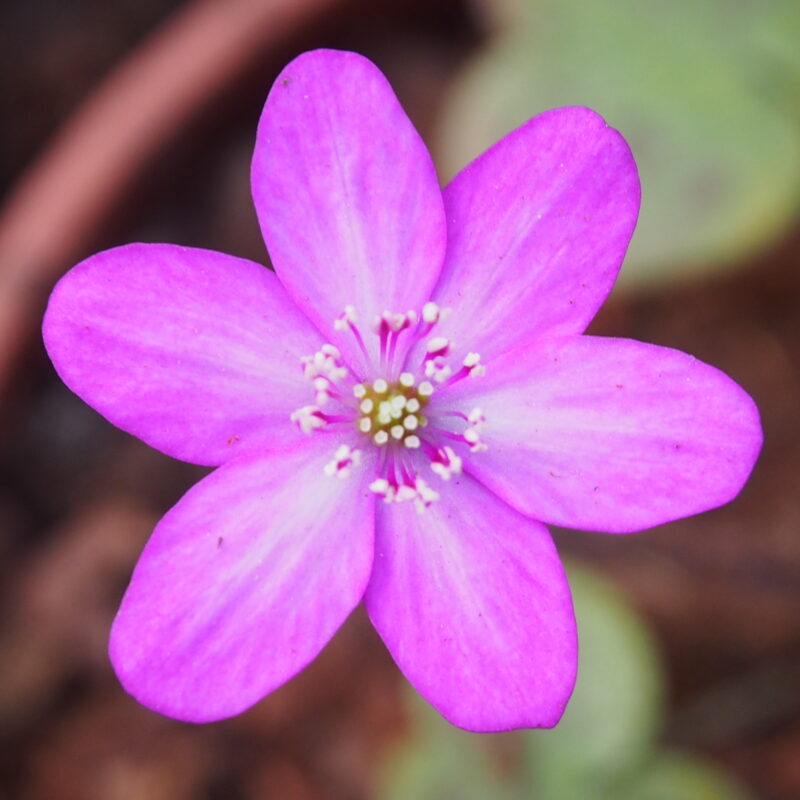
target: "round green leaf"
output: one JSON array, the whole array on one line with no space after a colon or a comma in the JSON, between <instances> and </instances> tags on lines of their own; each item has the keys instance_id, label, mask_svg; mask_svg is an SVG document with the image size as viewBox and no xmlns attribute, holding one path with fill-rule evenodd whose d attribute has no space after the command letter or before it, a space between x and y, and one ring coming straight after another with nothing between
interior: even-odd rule
<instances>
[{"instance_id":1,"label":"round green leaf","mask_svg":"<svg viewBox=\"0 0 800 800\"><path fill-rule=\"evenodd\" d=\"M532 0L507 5L503 19L512 23L464 72L444 109L438 150L448 177L498 139L534 114L555 106L584 105L594 108L628 139L639 166L643 188L642 214L623 273L623 284L649 282L735 262L782 230L800 209L800 109L796 43L800 38L800 14L783 0L754 3L743 0Z\"/></svg>"},{"instance_id":2,"label":"round green leaf","mask_svg":"<svg viewBox=\"0 0 800 800\"><path fill-rule=\"evenodd\" d=\"M548 800L559 798L612 798L616 787L621 785L649 759L662 721L662 673L653 640L631 607L611 584L588 571L571 566L568 570L577 620L580 648L578 681L562 721L553 731L531 733L526 739L529 746L531 795Z\"/></svg>"},{"instance_id":3,"label":"round green leaf","mask_svg":"<svg viewBox=\"0 0 800 800\"><path fill-rule=\"evenodd\" d=\"M750 795L735 781L723 771L692 756L675 753L663 755L654 761L634 784L623 794L618 795L619 800L749 800Z\"/></svg>"},{"instance_id":4,"label":"round green leaf","mask_svg":"<svg viewBox=\"0 0 800 800\"><path fill-rule=\"evenodd\" d=\"M380 772L380 783L378 795L383 800L461 800L500 800L519 796L513 793L513 787L505 782L494 764L489 747L508 738L509 734L479 734L468 733L449 724L408 686L406 692L406 705L411 724L410 736L396 745L388 755Z\"/></svg>"}]
</instances>

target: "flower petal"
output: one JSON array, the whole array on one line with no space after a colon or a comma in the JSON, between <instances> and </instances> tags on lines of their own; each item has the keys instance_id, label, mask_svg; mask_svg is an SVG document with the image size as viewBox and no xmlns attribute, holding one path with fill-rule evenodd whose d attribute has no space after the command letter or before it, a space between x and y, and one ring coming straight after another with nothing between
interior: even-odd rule
<instances>
[{"instance_id":1,"label":"flower petal","mask_svg":"<svg viewBox=\"0 0 800 800\"><path fill-rule=\"evenodd\" d=\"M295 440L299 434L289 420L289 413L312 398L310 385L303 380L299 357L317 351L321 340L318 333L293 304L273 274L261 265L215 252L167 245L136 244L101 252L73 268L54 289L44 320L44 343L57 370L66 385L111 422L171 456L201 464L216 465L277 440Z\"/></svg>"},{"instance_id":2,"label":"flower petal","mask_svg":"<svg viewBox=\"0 0 800 800\"><path fill-rule=\"evenodd\" d=\"M470 458L466 468L492 490L523 513L556 525L614 532L631 532L713 508L731 500L740 490L752 470L762 442L758 412L751 398L724 373L686 354L674 350L627 340L581 336L547 341L506 354L487 365L487 375L455 385L446 402L481 408L487 422L481 437L489 449Z\"/></svg>"},{"instance_id":3,"label":"flower petal","mask_svg":"<svg viewBox=\"0 0 800 800\"><path fill-rule=\"evenodd\" d=\"M374 502L363 481L367 469L344 480L323 475L323 466L330 458L331 437L314 436L291 448L237 459L217 470L190 491L160 522L140 558L112 629L110 656L124 688L143 704L171 717L197 722L219 719L241 712L293 676L316 656L361 598L369 576L373 550Z\"/></svg>"},{"instance_id":4,"label":"flower petal","mask_svg":"<svg viewBox=\"0 0 800 800\"><path fill-rule=\"evenodd\" d=\"M252 168L252 189L260 224L275 270L291 296L326 335L330 333L354 365L363 363L350 334L332 333L332 324L348 304L354 306L364 328L383 310L399 312L420 308L428 298L440 270L446 238L443 204L435 170L425 146L400 105L386 79L370 61L354 53L320 50L301 55L287 66L273 85L260 122ZM373 347L377 340L370 335L366 346Z\"/></svg>"},{"instance_id":5,"label":"flower petal","mask_svg":"<svg viewBox=\"0 0 800 800\"><path fill-rule=\"evenodd\" d=\"M484 361L536 336L581 333L607 296L615 280L634 229L639 207L640 190L635 162L625 141L594 112L582 107L568 107L541 114L514 131L465 168L444 190L448 235L446 260L433 296L438 303L455 311L436 331L467 349L480 352Z\"/></svg>"},{"instance_id":6,"label":"flower petal","mask_svg":"<svg viewBox=\"0 0 800 800\"><path fill-rule=\"evenodd\" d=\"M401 670L422 695L453 724L475 731L497 731L523 727L551 727L559 721L574 684L577 659L575 623L567 580L546 527L522 516L468 476L461 475L442 488L440 500L418 515L409 503L390 506L379 504L374 569L365 598L368 613Z\"/></svg>"}]
</instances>

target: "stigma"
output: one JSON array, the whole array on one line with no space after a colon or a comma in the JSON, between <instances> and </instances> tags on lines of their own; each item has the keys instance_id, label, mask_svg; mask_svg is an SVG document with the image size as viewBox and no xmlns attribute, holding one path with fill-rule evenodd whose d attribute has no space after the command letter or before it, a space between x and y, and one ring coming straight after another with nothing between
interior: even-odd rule
<instances>
[{"instance_id":1,"label":"stigma","mask_svg":"<svg viewBox=\"0 0 800 800\"><path fill-rule=\"evenodd\" d=\"M413 372L403 372L397 381L391 383L384 378L378 378L371 382L362 382L353 386L352 391L358 403L358 414L357 425L359 432L369 436L374 444L381 448L393 443L409 449L419 449L422 443L418 432L429 423L422 412L433 394L433 385L428 381L422 381L418 386Z\"/></svg>"}]
</instances>

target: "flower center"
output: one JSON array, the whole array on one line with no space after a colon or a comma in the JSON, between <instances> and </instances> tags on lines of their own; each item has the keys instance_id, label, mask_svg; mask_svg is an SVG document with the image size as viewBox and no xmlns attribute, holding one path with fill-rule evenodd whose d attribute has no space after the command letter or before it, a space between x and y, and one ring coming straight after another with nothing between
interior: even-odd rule
<instances>
[{"instance_id":1,"label":"flower center","mask_svg":"<svg viewBox=\"0 0 800 800\"><path fill-rule=\"evenodd\" d=\"M429 420L421 413L428 403L433 392L433 385L428 381L423 381L415 387L415 376L410 372L403 372L397 382L390 383L383 378L357 384L353 388L353 393L358 402L359 415L357 425L359 431L370 436L375 445L383 446L392 441L399 443L410 449L420 449L421 441L417 431L427 425Z\"/></svg>"},{"instance_id":2,"label":"flower center","mask_svg":"<svg viewBox=\"0 0 800 800\"><path fill-rule=\"evenodd\" d=\"M428 302L420 312L384 313L375 319L372 330L379 338L378 364L374 363L357 323L355 309L349 305L335 322L334 328L351 332L374 378L353 377L336 346L325 344L317 353L301 358L304 377L313 385L315 403L296 410L289 418L305 433L340 431L353 444L341 443L332 452L332 460L323 467L325 475L346 478L356 468L362 468L362 446L378 447L376 474L368 488L387 502L413 501L420 512L440 497L421 476L426 468L445 482L462 470L463 458L486 449L481 434L486 421L479 408L466 412L450 407L437 391L459 380L481 376L486 372L477 353L469 353L455 370L449 361L452 344L447 338L430 334L447 312ZM406 364L410 352L421 340L426 340L421 361L415 369Z\"/></svg>"}]
</instances>

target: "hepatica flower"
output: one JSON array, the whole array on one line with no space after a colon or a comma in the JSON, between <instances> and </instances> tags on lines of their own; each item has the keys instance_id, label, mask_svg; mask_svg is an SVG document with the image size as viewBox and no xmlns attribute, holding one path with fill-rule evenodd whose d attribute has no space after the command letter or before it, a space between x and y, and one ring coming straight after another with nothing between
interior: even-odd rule
<instances>
[{"instance_id":1,"label":"hepatica flower","mask_svg":"<svg viewBox=\"0 0 800 800\"><path fill-rule=\"evenodd\" d=\"M278 76L261 118L252 166L254 203L275 272L231 255L171 245L135 244L99 253L70 270L53 291L43 326L47 349L64 383L109 420L172 457L218 468L185 495L157 526L134 571L111 632L110 655L123 686L143 704L171 717L197 722L229 717L249 707L309 664L360 601L402 671L423 696L454 724L479 732L555 725L576 680L577 640L569 588L545 523L618 533L632 532L723 504L735 496L751 471L762 441L757 412L750 398L724 374L680 351L624 340L581 335L612 287L636 222L640 196L636 168L624 139L588 108L561 108L535 117L492 147L440 191L432 160L383 76L368 60L351 53L317 50L298 57Z\"/></svg>"}]
</instances>

